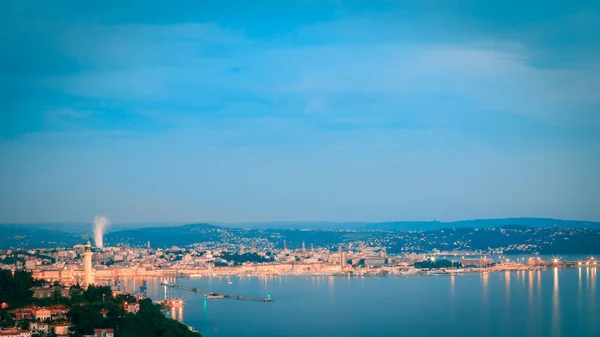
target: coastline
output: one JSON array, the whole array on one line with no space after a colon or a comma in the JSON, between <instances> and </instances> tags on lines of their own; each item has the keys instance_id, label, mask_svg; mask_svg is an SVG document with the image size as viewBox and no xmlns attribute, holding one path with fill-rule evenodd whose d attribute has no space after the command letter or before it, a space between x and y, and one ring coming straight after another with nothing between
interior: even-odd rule
<instances>
[{"instance_id":1,"label":"coastline","mask_svg":"<svg viewBox=\"0 0 600 337\"><path fill-rule=\"evenodd\" d=\"M474 268L452 269L433 269L429 270L421 269L409 272L394 272L396 273L383 272L376 269L372 269L367 271L362 271L358 273L354 272L309 273L214 273L197 274L187 275L183 274L178 276L178 278L191 279L198 279L210 277L305 277L321 277L325 276L346 277L397 277L420 276L453 276L460 275L483 274L495 272L516 272L539 271L554 269L594 268L597 266L546 266L514 268Z\"/></svg>"}]
</instances>

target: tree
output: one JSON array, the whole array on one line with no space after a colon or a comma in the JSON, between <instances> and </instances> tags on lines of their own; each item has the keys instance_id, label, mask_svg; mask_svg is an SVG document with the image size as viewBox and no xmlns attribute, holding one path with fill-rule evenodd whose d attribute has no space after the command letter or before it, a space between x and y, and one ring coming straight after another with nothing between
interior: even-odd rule
<instances>
[{"instance_id":1,"label":"tree","mask_svg":"<svg viewBox=\"0 0 600 337\"><path fill-rule=\"evenodd\" d=\"M29 329L29 327L31 320L28 318L24 318L17 323L17 327L23 330L25 330Z\"/></svg>"},{"instance_id":2,"label":"tree","mask_svg":"<svg viewBox=\"0 0 600 337\"><path fill-rule=\"evenodd\" d=\"M106 321L100 312L99 308L95 308L94 306L90 305L85 305L83 306L77 306L72 308L67 315L71 320L75 334L83 335L92 333L94 328L104 328L108 327Z\"/></svg>"},{"instance_id":3,"label":"tree","mask_svg":"<svg viewBox=\"0 0 600 337\"><path fill-rule=\"evenodd\" d=\"M52 302L56 303L60 303L63 299L63 297L61 291L60 285L58 286L55 285L54 290L51 296L51 298Z\"/></svg>"},{"instance_id":4,"label":"tree","mask_svg":"<svg viewBox=\"0 0 600 337\"><path fill-rule=\"evenodd\" d=\"M31 289L36 283L33 279L31 273L21 270L17 270L13 273L9 270L0 270L0 302L6 302L11 307L16 308L24 306L32 303L33 296L33 292Z\"/></svg>"},{"instance_id":5,"label":"tree","mask_svg":"<svg viewBox=\"0 0 600 337\"><path fill-rule=\"evenodd\" d=\"M14 319L7 310L2 309L1 311L0 309L0 327L5 328L9 328L14 326L15 325L15 321Z\"/></svg>"},{"instance_id":6,"label":"tree","mask_svg":"<svg viewBox=\"0 0 600 337\"><path fill-rule=\"evenodd\" d=\"M112 298L112 291L110 287L111 286L98 286L90 285L84 293L84 296L85 300L89 302L102 301L108 298Z\"/></svg>"},{"instance_id":7,"label":"tree","mask_svg":"<svg viewBox=\"0 0 600 337\"><path fill-rule=\"evenodd\" d=\"M194 337L201 336L197 333L193 333L184 325L174 320L166 318L160 311L159 306L152 303L151 299L144 299L140 301L140 311L137 315L129 314L123 319L121 334L123 337L133 336L164 337L169 336Z\"/></svg>"}]
</instances>

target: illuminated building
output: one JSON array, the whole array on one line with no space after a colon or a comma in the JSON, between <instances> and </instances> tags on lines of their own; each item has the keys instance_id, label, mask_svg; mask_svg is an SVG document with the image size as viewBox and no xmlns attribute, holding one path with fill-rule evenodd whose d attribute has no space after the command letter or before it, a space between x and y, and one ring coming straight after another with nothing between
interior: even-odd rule
<instances>
[{"instance_id":1,"label":"illuminated building","mask_svg":"<svg viewBox=\"0 0 600 337\"><path fill-rule=\"evenodd\" d=\"M88 286L92 284L94 284L94 280L92 272L92 257L91 244L89 240L90 239L88 239L85 245L84 252L84 286Z\"/></svg>"}]
</instances>

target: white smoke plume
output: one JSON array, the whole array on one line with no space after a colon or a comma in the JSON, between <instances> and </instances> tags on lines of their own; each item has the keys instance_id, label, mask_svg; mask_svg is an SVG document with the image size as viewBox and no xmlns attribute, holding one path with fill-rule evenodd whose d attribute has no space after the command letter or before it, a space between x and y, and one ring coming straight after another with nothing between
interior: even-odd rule
<instances>
[{"instance_id":1,"label":"white smoke plume","mask_svg":"<svg viewBox=\"0 0 600 337\"><path fill-rule=\"evenodd\" d=\"M103 236L105 231L109 225L110 224L109 219L103 216L97 215L94 219L94 236L95 246L98 248L103 248Z\"/></svg>"}]
</instances>

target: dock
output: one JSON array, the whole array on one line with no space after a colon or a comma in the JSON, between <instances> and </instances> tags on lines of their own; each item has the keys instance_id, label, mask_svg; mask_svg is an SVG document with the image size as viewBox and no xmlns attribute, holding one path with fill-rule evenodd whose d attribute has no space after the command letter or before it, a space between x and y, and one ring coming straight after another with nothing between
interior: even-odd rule
<instances>
[{"instance_id":1,"label":"dock","mask_svg":"<svg viewBox=\"0 0 600 337\"><path fill-rule=\"evenodd\" d=\"M161 285L173 288L185 290L197 293L202 293L206 299L228 299L237 300L252 301L269 302L273 301L270 296L265 298L249 297L227 294L213 292L199 288L192 288L171 283L161 283Z\"/></svg>"}]
</instances>

